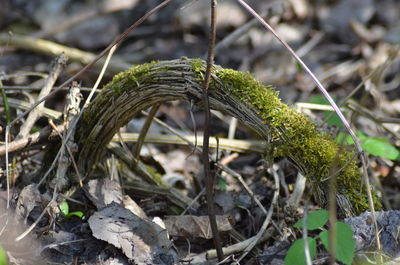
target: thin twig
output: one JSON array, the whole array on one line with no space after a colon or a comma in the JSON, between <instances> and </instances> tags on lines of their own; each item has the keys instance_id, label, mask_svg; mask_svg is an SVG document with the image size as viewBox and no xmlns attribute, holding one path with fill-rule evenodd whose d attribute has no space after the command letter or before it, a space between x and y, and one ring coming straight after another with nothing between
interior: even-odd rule
<instances>
[{"instance_id":1,"label":"thin twig","mask_svg":"<svg viewBox=\"0 0 400 265\"><path fill-rule=\"evenodd\" d=\"M142 128L141 129L135 148L133 155L136 159L138 159L140 154L141 149L148 131L151 125L152 121L158 110L161 105L160 101L159 103L155 104L151 109Z\"/></svg>"},{"instance_id":2,"label":"thin twig","mask_svg":"<svg viewBox=\"0 0 400 265\"><path fill-rule=\"evenodd\" d=\"M276 171L274 170L273 169L271 164L270 168L274 177L274 194L269 208L265 219L262 226L253 240L246 248L244 252L238 260L239 263L243 258L247 256L247 255L254 247L258 242L266 230L268 226L269 222L270 223L273 212L274 207L277 205L277 201L279 196L279 186L280 188L279 181L279 177Z\"/></svg>"},{"instance_id":3,"label":"thin twig","mask_svg":"<svg viewBox=\"0 0 400 265\"><path fill-rule=\"evenodd\" d=\"M328 253L329 251L330 264L335 264L336 256L336 232L337 210L336 198L337 192L337 173L335 172L337 168L338 157L340 150L339 149L335 159L334 158L334 163L330 170L328 195L329 225L328 238L329 246Z\"/></svg>"},{"instance_id":4,"label":"thin twig","mask_svg":"<svg viewBox=\"0 0 400 265\"><path fill-rule=\"evenodd\" d=\"M306 260L307 265L312 265L312 263L309 246L308 237L307 222L308 212L308 208L306 204L304 208L303 223L302 234L304 242L304 252Z\"/></svg>"},{"instance_id":5,"label":"thin twig","mask_svg":"<svg viewBox=\"0 0 400 265\"><path fill-rule=\"evenodd\" d=\"M44 141L48 139L57 135L50 126L47 126L40 131L35 133L31 134L24 138L16 140L12 142L8 143L8 152L15 152L23 149L30 146ZM6 151L5 145L1 145L0 148L0 156L1 156L5 155ZM60 125L56 126L58 132L62 132L64 129L64 125Z\"/></svg>"},{"instance_id":6,"label":"thin twig","mask_svg":"<svg viewBox=\"0 0 400 265\"><path fill-rule=\"evenodd\" d=\"M250 243L255 242L253 241L257 239L257 235L242 241L231 245L227 247L224 247L223 250L224 255L228 255L242 251L248 247ZM276 228L268 228L265 232L259 240L258 238L258 243L260 243L264 242L272 237L274 233L275 229ZM206 255L207 259L212 259L216 257L216 252L213 248L213 250L207 250Z\"/></svg>"},{"instance_id":7,"label":"thin twig","mask_svg":"<svg viewBox=\"0 0 400 265\"><path fill-rule=\"evenodd\" d=\"M6 115L6 124L9 124L11 122L11 118L10 109L7 97L5 90L5 89L1 80L0 81L0 85L1 95L4 106L4 111Z\"/></svg>"},{"instance_id":8,"label":"thin twig","mask_svg":"<svg viewBox=\"0 0 400 265\"><path fill-rule=\"evenodd\" d=\"M184 215L189 209L191 209L194 204L195 203L196 203L205 192L205 188L203 188L199 193L191 202L180 215Z\"/></svg>"},{"instance_id":9,"label":"thin twig","mask_svg":"<svg viewBox=\"0 0 400 265\"><path fill-rule=\"evenodd\" d=\"M95 85L93 87L91 92L87 98L84 105L84 109L89 104L103 76L107 67L109 61L117 46L113 46L110 50L102 69L97 80L96 81ZM55 158L52 163L52 164L45 174L42 178L38 185L39 187L47 177L47 176L51 171L54 167L57 160L61 155L64 149L65 142L69 139L74 130L69 130L65 136L65 137L62 142L62 145L60 149L57 153ZM81 117L83 113L81 110L70 126L70 128L75 128L76 125Z\"/></svg>"},{"instance_id":10,"label":"thin twig","mask_svg":"<svg viewBox=\"0 0 400 265\"><path fill-rule=\"evenodd\" d=\"M54 61L53 66L47 78L43 87L38 96L38 100L40 100L49 94L59 76L66 65L68 58L63 52ZM26 120L22 125L17 136L17 139L25 138L29 133L37 120L39 119L43 112L44 106L44 101L36 106L29 114Z\"/></svg>"},{"instance_id":11,"label":"thin twig","mask_svg":"<svg viewBox=\"0 0 400 265\"><path fill-rule=\"evenodd\" d=\"M265 150L265 142L260 140L243 140L222 138L218 138L219 142L219 148L222 149L237 152L253 152L262 154ZM183 140L179 137L174 135L158 134L148 134L144 139L144 143L166 144L188 145L186 141ZM139 133L121 133L121 137L124 142L137 142L139 138ZM186 139L193 143L196 148L197 145L202 146L203 137L194 135L184 135ZM216 137L210 137L209 146L213 148L217 148L217 142ZM118 136L114 136L111 141L119 141ZM2 146L0 146L0 157L2 153ZM196 139L200 143L198 144L196 143ZM198 149L193 149L196 151Z\"/></svg>"},{"instance_id":12,"label":"thin twig","mask_svg":"<svg viewBox=\"0 0 400 265\"><path fill-rule=\"evenodd\" d=\"M67 150L74 168L75 172L77 174L79 185L80 183L80 187L83 187L82 179L78 168L75 160L74 155L69 145L67 145L65 146ZM59 139L63 139L62 132L59 132L57 129L58 126L55 125L52 121L53 120L49 120L49 124L58 135L61 138Z\"/></svg>"},{"instance_id":13,"label":"thin twig","mask_svg":"<svg viewBox=\"0 0 400 265\"><path fill-rule=\"evenodd\" d=\"M7 195L7 207L5 208L9 209L10 203L10 194L9 173L9 161L8 150L9 134L10 128L7 124L5 132L5 141L6 159L6 177Z\"/></svg>"},{"instance_id":14,"label":"thin twig","mask_svg":"<svg viewBox=\"0 0 400 265\"><path fill-rule=\"evenodd\" d=\"M27 110L31 108L32 104L31 102L23 101L18 99L12 98L8 98L8 102L11 108L19 108L23 110ZM60 118L62 117L62 113L49 108L44 108L43 111L43 116L47 118L56 119ZM3 103L1 100L0 103Z\"/></svg>"},{"instance_id":15,"label":"thin twig","mask_svg":"<svg viewBox=\"0 0 400 265\"><path fill-rule=\"evenodd\" d=\"M206 186L206 196L207 200L208 212L210 223L211 229L213 236L214 245L217 251L218 260L221 261L223 260L223 255L221 241L216 220L215 212L214 208L213 189L214 184L212 179L214 178L211 174L209 158L209 154L210 116L210 108L208 96L208 90L210 82L211 75L211 71L214 61L214 51L216 36L216 0L210 0L211 6L211 18L210 35L206 69L203 86L204 119L204 123L203 152L202 154Z\"/></svg>"},{"instance_id":16,"label":"thin twig","mask_svg":"<svg viewBox=\"0 0 400 265\"><path fill-rule=\"evenodd\" d=\"M13 34L11 40L11 44L19 49L30 51L37 53L43 54L50 57L55 57L64 52L72 62L77 62L83 65L89 64L97 58L96 54L78 49L59 44L48 40L15 34ZM131 67L131 64L120 59L114 59L111 63L110 71L114 73L118 73ZM97 63L97 61L91 65L97 69L101 69L101 67L105 62L99 58ZM0 33L0 44L6 40L7 36ZM64 83L66 87L70 82Z\"/></svg>"}]
</instances>

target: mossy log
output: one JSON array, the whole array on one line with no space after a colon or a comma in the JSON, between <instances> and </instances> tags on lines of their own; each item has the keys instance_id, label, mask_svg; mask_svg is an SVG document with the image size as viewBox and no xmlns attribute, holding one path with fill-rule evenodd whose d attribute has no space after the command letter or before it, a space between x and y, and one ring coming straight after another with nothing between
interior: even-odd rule
<instances>
[{"instance_id":1,"label":"mossy log","mask_svg":"<svg viewBox=\"0 0 400 265\"><path fill-rule=\"evenodd\" d=\"M347 216L368 209L368 202L360 171L353 153L338 145L328 134L318 131L315 124L311 122L308 118L280 101L277 91L256 81L250 74L214 66L212 70L212 78L209 91L210 105L212 109L222 111L236 118L251 128L268 143L265 155L271 157L288 157L308 179L315 197L322 205L326 206L329 178L332 174L336 174L337 180L337 199L339 210ZM202 60L182 58L175 60L154 62L137 66L116 75L111 82L106 85L95 99L85 111L78 125L76 140L80 147L78 155L79 167L87 176L104 154L105 148L116 132L142 110L148 108L157 103L174 100L193 101L201 106L203 77L205 70L205 64ZM375 197L375 207L380 209L380 201Z\"/></svg>"}]
</instances>

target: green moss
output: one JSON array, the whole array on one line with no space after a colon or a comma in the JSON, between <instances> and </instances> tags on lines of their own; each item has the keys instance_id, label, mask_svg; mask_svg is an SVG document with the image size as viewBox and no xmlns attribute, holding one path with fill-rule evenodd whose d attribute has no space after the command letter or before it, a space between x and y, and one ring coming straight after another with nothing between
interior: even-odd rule
<instances>
[{"instance_id":1,"label":"green moss","mask_svg":"<svg viewBox=\"0 0 400 265\"><path fill-rule=\"evenodd\" d=\"M369 208L364 185L361 185L362 179L360 171L354 158L353 153L347 151L336 143L329 135L318 131L314 123L309 120L306 116L298 112L289 106L281 102L278 96L278 92L272 88L264 85L253 78L251 74L228 69L214 68L213 73L219 80L211 80L210 89L212 89L216 86L215 82L223 85L226 92L238 98L256 112L272 130L273 139L281 139L281 143L274 151L274 156L284 156L296 159L295 163L305 170L306 176L312 185L318 185L325 193L328 189L328 178L333 174L332 167L336 168L341 170L337 176L338 192L349 197L357 213L367 210ZM197 59L192 59L191 65L198 79L202 80L205 69L204 61ZM374 193L375 205L377 209L381 208L381 204Z\"/></svg>"},{"instance_id":2,"label":"green moss","mask_svg":"<svg viewBox=\"0 0 400 265\"><path fill-rule=\"evenodd\" d=\"M162 176L157 170L150 166L146 165L145 166L147 171L156 184L163 187L169 187L169 186L162 178Z\"/></svg>"},{"instance_id":3,"label":"green moss","mask_svg":"<svg viewBox=\"0 0 400 265\"><path fill-rule=\"evenodd\" d=\"M136 66L118 74L114 76L113 80L102 89L110 89L114 91L115 95L118 95L125 91L125 90L134 88L145 82L153 81L153 80L146 78L149 74L153 68L153 66L157 65L158 61L154 61Z\"/></svg>"}]
</instances>

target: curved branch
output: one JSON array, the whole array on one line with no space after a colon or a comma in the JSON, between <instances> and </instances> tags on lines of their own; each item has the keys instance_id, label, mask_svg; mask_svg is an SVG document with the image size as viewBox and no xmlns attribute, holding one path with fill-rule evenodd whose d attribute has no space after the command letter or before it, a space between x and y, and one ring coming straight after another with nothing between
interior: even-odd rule
<instances>
[{"instance_id":1,"label":"curved branch","mask_svg":"<svg viewBox=\"0 0 400 265\"><path fill-rule=\"evenodd\" d=\"M330 136L317 130L315 124L302 114L296 111L280 101L275 90L262 84L254 79L249 73L244 73L215 66L212 70L212 78L209 90L210 107L224 112L238 119L258 133L267 143L264 155L275 157L287 156L307 178L312 187L315 197L322 206L326 206L328 179L333 173L337 174L338 192L338 206L342 214L348 215L368 209L367 197L365 193L365 188L360 184L361 176L357 163L353 158L353 154L337 144ZM101 158L104 152L106 144L111 140L114 134L140 111L160 102L175 100L192 100L198 104L202 104L202 85L205 68L205 64L202 60L182 58L177 60L154 62L138 66L116 75L112 81L104 87L101 92L87 109L78 125L76 141L80 146L79 159L79 167L87 175ZM375 199L376 206L380 208L380 201ZM335 170L331 169L334 164Z\"/></svg>"}]
</instances>

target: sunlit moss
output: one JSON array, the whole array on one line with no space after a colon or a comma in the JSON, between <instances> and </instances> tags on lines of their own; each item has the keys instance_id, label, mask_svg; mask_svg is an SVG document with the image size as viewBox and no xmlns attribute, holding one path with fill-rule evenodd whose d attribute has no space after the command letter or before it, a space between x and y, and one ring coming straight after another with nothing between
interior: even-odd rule
<instances>
[{"instance_id":1,"label":"sunlit moss","mask_svg":"<svg viewBox=\"0 0 400 265\"><path fill-rule=\"evenodd\" d=\"M114 76L113 80L102 89L107 89L111 88L117 95L121 93L127 89L131 89L135 87L139 87L141 83L152 81L146 78L151 71L153 66L157 65L158 61L152 61L152 62L139 65L131 68Z\"/></svg>"},{"instance_id":2,"label":"sunlit moss","mask_svg":"<svg viewBox=\"0 0 400 265\"><path fill-rule=\"evenodd\" d=\"M294 158L296 163L304 169L307 177L312 185L319 185L324 191L328 190L329 176L336 173L335 168L340 171L337 175L337 190L342 194L348 196L354 206L354 210L358 213L369 209L364 185L360 184L362 180L361 174L352 152L347 151L336 143L328 134L318 131L314 123L310 121L308 117L298 112L289 106L281 102L278 96L278 92L269 86L264 85L258 81L249 73L245 73L229 69L215 68L213 74L217 77L219 84L223 84L225 91L230 94L238 98L244 103L254 110L271 128L273 138L280 138L282 143L277 148L274 153L275 156L285 156ZM201 78L204 71L204 63L200 60L192 60L193 71ZM379 200L374 193L375 208L380 209L381 205ZM216 84L211 83L210 88L216 87Z\"/></svg>"}]
</instances>

